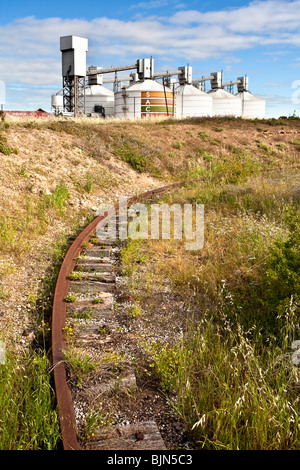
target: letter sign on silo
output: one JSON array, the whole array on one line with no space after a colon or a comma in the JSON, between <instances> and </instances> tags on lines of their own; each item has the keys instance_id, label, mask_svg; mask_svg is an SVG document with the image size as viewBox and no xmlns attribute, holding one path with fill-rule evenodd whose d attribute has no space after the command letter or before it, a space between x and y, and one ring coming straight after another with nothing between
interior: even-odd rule
<instances>
[{"instance_id":1,"label":"letter sign on silo","mask_svg":"<svg viewBox=\"0 0 300 470\"><path fill-rule=\"evenodd\" d=\"M173 116L174 111L173 110L173 96L171 92L165 92L167 93L156 91L148 91L144 92L141 92L141 117L147 117L159 115L166 115Z\"/></svg>"}]
</instances>

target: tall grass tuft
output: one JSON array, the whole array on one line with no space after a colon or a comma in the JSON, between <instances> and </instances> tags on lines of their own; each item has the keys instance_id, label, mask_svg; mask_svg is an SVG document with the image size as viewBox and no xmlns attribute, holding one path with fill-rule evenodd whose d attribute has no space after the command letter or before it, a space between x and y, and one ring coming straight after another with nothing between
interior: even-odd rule
<instances>
[{"instance_id":1,"label":"tall grass tuft","mask_svg":"<svg viewBox=\"0 0 300 470\"><path fill-rule=\"evenodd\" d=\"M289 323L290 316L286 314L286 339L281 348L270 342L267 348L263 348L261 337L254 327L246 332L239 324L234 327L220 307L218 322L206 313L199 322L191 322L181 343L174 347L159 348L161 352L153 354L155 369L160 378L163 390L169 392L175 410L193 434L199 448L209 449L246 450L283 450L299 448L300 441L299 430L300 421L299 414L299 390L300 370L291 363L291 344L288 340L293 325Z\"/></svg>"},{"instance_id":2,"label":"tall grass tuft","mask_svg":"<svg viewBox=\"0 0 300 470\"><path fill-rule=\"evenodd\" d=\"M53 404L54 395L48 370L49 366L47 357L42 353L25 354L17 357L8 351L5 364L0 364L0 450L56 450L60 437L57 414Z\"/></svg>"}]
</instances>

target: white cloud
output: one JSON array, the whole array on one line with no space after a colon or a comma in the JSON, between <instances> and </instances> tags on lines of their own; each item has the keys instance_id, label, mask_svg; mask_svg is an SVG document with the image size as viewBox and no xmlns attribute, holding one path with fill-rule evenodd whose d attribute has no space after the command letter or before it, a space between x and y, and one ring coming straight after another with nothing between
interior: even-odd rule
<instances>
[{"instance_id":1,"label":"white cloud","mask_svg":"<svg viewBox=\"0 0 300 470\"><path fill-rule=\"evenodd\" d=\"M286 87L290 86L290 83L286 81L280 82L276 82L270 81L265 84L265 87L270 88L279 88Z\"/></svg>"},{"instance_id":2,"label":"white cloud","mask_svg":"<svg viewBox=\"0 0 300 470\"><path fill-rule=\"evenodd\" d=\"M235 33L260 33L267 34L273 31L292 31L300 27L300 1L267 0L265 1L256 1L249 3L249 5L236 8L219 10L221 11L201 12L196 10L192 11L181 11L175 14L170 20L175 24L181 25L188 24L194 24L219 25Z\"/></svg>"},{"instance_id":3,"label":"white cloud","mask_svg":"<svg viewBox=\"0 0 300 470\"><path fill-rule=\"evenodd\" d=\"M166 0L151 0L153 1L144 2L140 2L136 4L131 5L129 8L129 10L138 9L146 9L161 8L168 5L170 1Z\"/></svg>"},{"instance_id":4,"label":"white cloud","mask_svg":"<svg viewBox=\"0 0 300 470\"><path fill-rule=\"evenodd\" d=\"M0 28L0 55L3 59L0 63L11 79L33 81L35 76L39 79L36 69L48 71L45 63L49 62L49 84L54 78L53 70L59 71L59 66L54 66L55 61L60 64L59 37L71 34L88 37L94 55L97 50L98 60L109 55L121 56L126 60L126 56L157 55L189 60L216 58L228 55L233 56L234 52L253 48L258 46L278 44L300 46L300 0L289 2L278 0L252 1L248 6L227 10L209 12L191 11L179 11L168 18L152 17L128 21L106 18L96 18L90 21L83 19L65 19L57 18L37 19L33 17L22 18ZM25 57L28 61L27 71L24 78L25 66ZM154 1L148 3L153 5L158 2Z\"/></svg>"}]
</instances>

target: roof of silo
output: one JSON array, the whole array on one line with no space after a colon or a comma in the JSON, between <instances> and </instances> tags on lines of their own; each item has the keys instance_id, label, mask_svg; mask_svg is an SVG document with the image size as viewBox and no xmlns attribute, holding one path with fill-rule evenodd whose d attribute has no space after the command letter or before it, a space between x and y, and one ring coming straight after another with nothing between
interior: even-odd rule
<instances>
[{"instance_id":1,"label":"roof of silo","mask_svg":"<svg viewBox=\"0 0 300 470\"><path fill-rule=\"evenodd\" d=\"M254 95L247 91L243 91L245 92L240 92L235 94L236 97L249 101L264 101L264 100Z\"/></svg>"},{"instance_id":2,"label":"roof of silo","mask_svg":"<svg viewBox=\"0 0 300 470\"><path fill-rule=\"evenodd\" d=\"M106 88L101 85L91 85L86 88L85 93L86 95L101 96L114 96L114 93L110 90Z\"/></svg>"},{"instance_id":3,"label":"roof of silo","mask_svg":"<svg viewBox=\"0 0 300 470\"><path fill-rule=\"evenodd\" d=\"M222 89L218 88L220 89L214 89L209 91L208 94L211 94L213 97L213 99L231 99L235 100L237 97L231 93L227 92L226 90Z\"/></svg>"},{"instance_id":4,"label":"roof of silo","mask_svg":"<svg viewBox=\"0 0 300 470\"><path fill-rule=\"evenodd\" d=\"M207 96L207 93L206 93L201 90L190 84L183 84L185 85L181 85L176 89L176 93L182 95L186 95L184 94L191 95L198 95Z\"/></svg>"},{"instance_id":5,"label":"roof of silo","mask_svg":"<svg viewBox=\"0 0 300 470\"><path fill-rule=\"evenodd\" d=\"M152 79L146 79L142 81L138 81L128 86L127 90L134 91L163 91L164 89L163 85ZM171 88L165 87L166 92L171 92Z\"/></svg>"}]
</instances>

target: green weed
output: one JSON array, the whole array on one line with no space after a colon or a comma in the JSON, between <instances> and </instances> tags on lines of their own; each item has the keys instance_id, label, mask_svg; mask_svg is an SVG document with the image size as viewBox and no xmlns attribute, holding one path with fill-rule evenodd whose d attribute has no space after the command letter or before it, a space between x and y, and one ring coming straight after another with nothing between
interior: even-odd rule
<instances>
[{"instance_id":1,"label":"green weed","mask_svg":"<svg viewBox=\"0 0 300 470\"><path fill-rule=\"evenodd\" d=\"M60 437L57 411L55 407L54 392L52 388L50 376L48 372L49 364L47 357L42 353L35 352L17 357L9 349L6 354L6 363L0 366L0 425L1 433L0 450L56 450Z\"/></svg>"},{"instance_id":2,"label":"green weed","mask_svg":"<svg viewBox=\"0 0 300 470\"><path fill-rule=\"evenodd\" d=\"M97 299L93 299L92 302L94 304L100 304L104 302L102 298L95 298Z\"/></svg>"},{"instance_id":3,"label":"green weed","mask_svg":"<svg viewBox=\"0 0 300 470\"><path fill-rule=\"evenodd\" d=\"M101 403L94 409L90 409L87 414L85 420L85 425L83 433L82 440L88 440L94 437L96 430L102 427L105 427L112 423L112 419L109 413L103 411Z\"/></svg>"},{"instance_id":4,"label":"green weed","mask_svg":"<svg viewBox=\"0 0 300 470\"><path fill-rule=\"evenodd\" d=\"M161 154L158 150L154 149L149 145L147 145L140 140L131 138L127 136L121 136L121 142L117 145L116 150L116 155L120 156L123 160L132 166L136 171L140 173L144 172L148 172L154 176L162 176L160 172L153 160L158 158Z\"/></svg>"},{"instance_id":5,"label":"green weed","mask_svg":"<svg viewBox=\"0 0 300 470\"><path fill-rule=\"evenodd\" d=\"M76 378L77 384L80 386L85 375L86 375L95 370L96 370L97 366L90 356L82 354L78 351L73 350L70 348L64 352L65 360L70 367Z\"/></svg>"},{"instance_id":6,"label":"green weed","mask_svg":"<svg viewBox=\"0 0 300 470\"><path fill-rule=\"evenodd\" d=\"M204 142L208 142L210 140L210 136L204 131L202 131L198 133L199 137L201 137Z\"/></svg>"},{"instance_id":7,"label":"green weed","mask_svg":"<svg viewBox=\"0 0 300 470\"><path fill-rule=\"evenodd\" d=\"M64 300L65 300L65 302L69 303L76 302L77 298L77 296L76 295L68 294L70 295L66 296Z\"/></svg>"},{"instance_id":8,"label":"green weed","mask_svg":"<svg viewBox=\"0 0 300 470\"><path fill-rule=\"evenodd\" d=\"M64 213L67 199L70 199L70 194L68 189L63 181L61 181L56 187L53 193L54 194L44 194L44 203L47 208L51 207L60 212L60 213Z\"/></svg>"}]
</instances>

